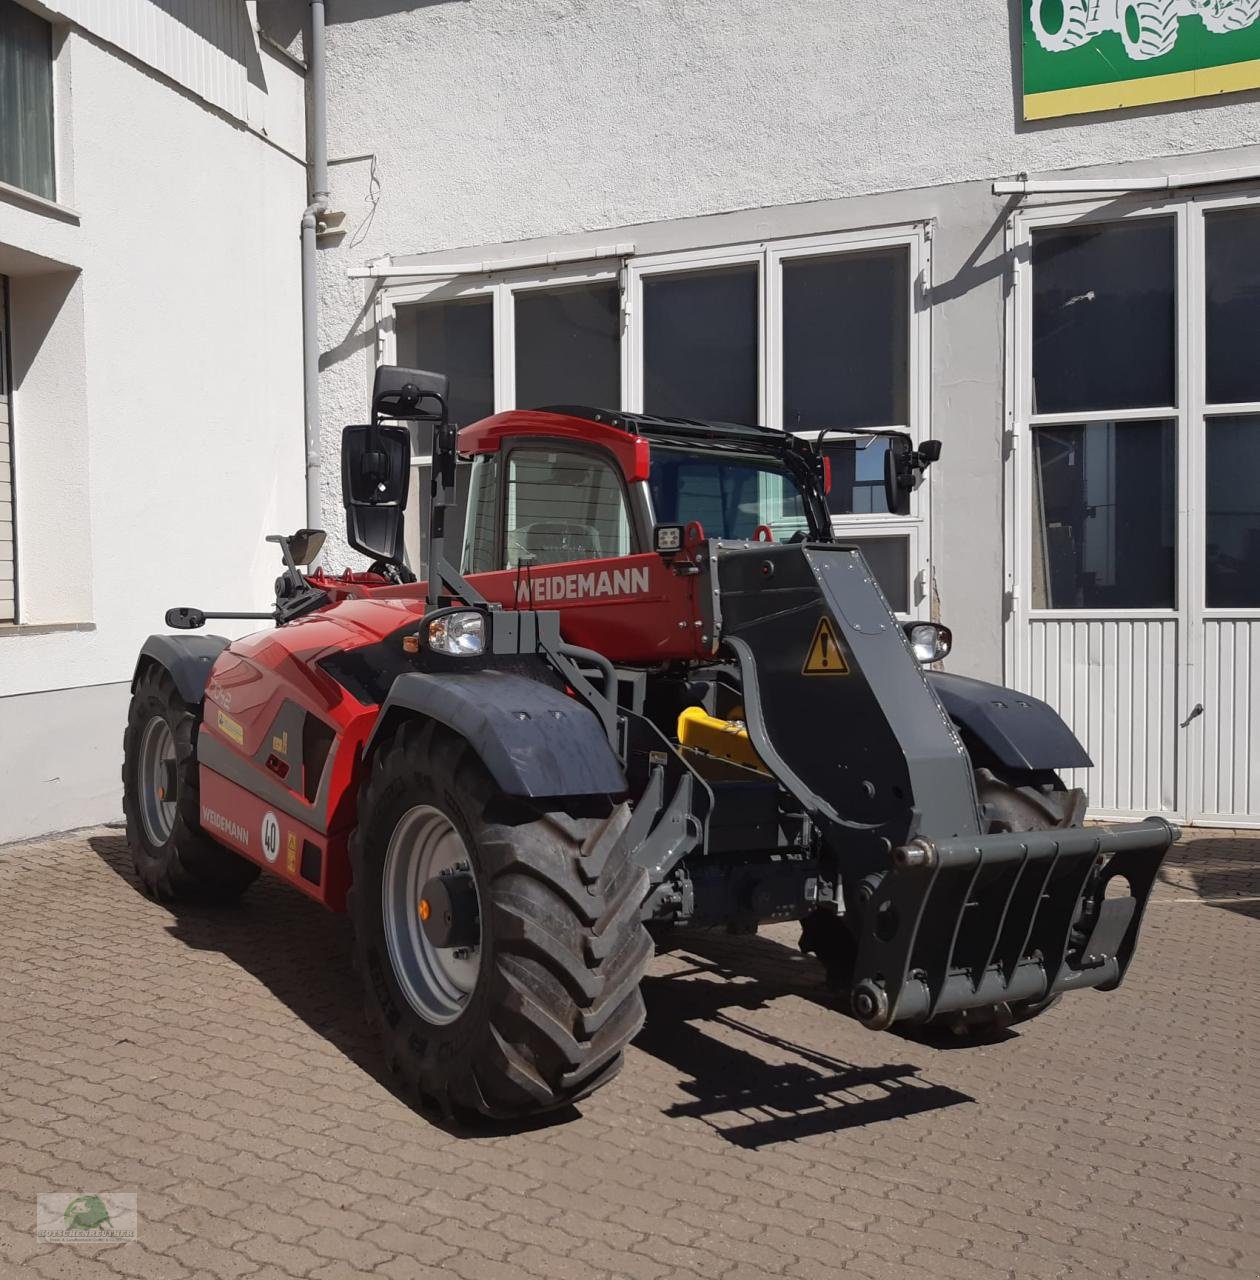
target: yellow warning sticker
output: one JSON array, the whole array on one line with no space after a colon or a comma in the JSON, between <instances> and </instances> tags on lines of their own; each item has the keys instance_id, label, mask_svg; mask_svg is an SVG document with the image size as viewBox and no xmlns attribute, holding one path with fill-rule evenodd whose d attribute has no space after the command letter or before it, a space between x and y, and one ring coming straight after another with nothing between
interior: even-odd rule
<instances>
[{"instance_id":1,"label":"yellow warning sticker","mask_svg":"<svg viewBox=\"0 0 1260 1280\"><path fill-rule=\"evenodd\" d=\"M849 674L849 667L841 650L834 625L828 617L824 616L820 620L814 633L802 670L804 676L845 676Z\"/></svg>"},{"instance_id":2,"label":"yellow warning sticker","mask_svg":"<svg viewBox=\"0 0 1260 1280\"><path fill-rule=\"evenodd\" d=\"M244 730L241 724L225 714L221 709L217 713L217 722L219 731L238 745L243 745L244 739Z\"/></svg>"},{"instance_id":3,"label":"yellow warning sticker","mask_svg":"<svg viewBox=\"0 0 1260 1280\"><path fill-rule=\"evenodd\" d=\"M297 873L298 850L297 834L290 831L287 835L286 848L286 871L291 877Z\"/></svg>"}]
</instances>

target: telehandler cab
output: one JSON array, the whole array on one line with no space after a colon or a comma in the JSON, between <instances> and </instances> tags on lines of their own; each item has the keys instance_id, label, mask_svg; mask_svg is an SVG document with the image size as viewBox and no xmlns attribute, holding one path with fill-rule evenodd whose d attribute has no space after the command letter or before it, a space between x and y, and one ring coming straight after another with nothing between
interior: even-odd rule
<instances>
[{"instance_id":1,"label":"telehandler cab","mask_svg":"<svg viewBox=\"0 0 1260 1280\"><path fill-rule=\"evenodd\" d=\"M1128 967L1156 871L1177 830L1163 820L1085 829L1083 792L1064 788L1055 770L1089 765L1085 751L1049 706L1022 694L928 668L949 649L945 627L898 622L858 548L833 537L826 501L828 466L822 447L770 429L570 407L501 413L457 431L448 419L445 377L387 366L377 371L369 424L345 428L341 460L349 542L374 560L366 572L300 571L319 554L320 531L278 538L285 564L271 615L169 611L167 626L189 632L214 617L269 617L276 626L239 640L165 633L148 638L135 669L123 768L128 836L141 882L156 897L234 898L265 868L332 909L349 911L368 1015L419 1101L447 1115L519 1117L579 1100L614 1076L644 1016L639 987L658 931L689 925L753 932L761 922L802 920L801 947L822 961L840 1007L871 1029L921 1023L973 1030L1033 1017L1069 990L1117 987ZM402 548L413 423L433 429L425 582L416 581ZM887 432L884 482L890 510L899 511L940 446ZM458 457L472 461L462 548L447 553Z\"/></svg>"}]
</instances>

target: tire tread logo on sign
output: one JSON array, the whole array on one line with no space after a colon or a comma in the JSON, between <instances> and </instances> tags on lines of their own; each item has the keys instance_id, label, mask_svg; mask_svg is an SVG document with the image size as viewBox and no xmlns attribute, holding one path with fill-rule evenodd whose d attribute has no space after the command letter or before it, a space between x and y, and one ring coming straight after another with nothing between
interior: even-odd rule
<instances>
[{"instance_id":1,"label":"tire tread logo on sign","mask_svg":"<svg viewBox=\"0 0 1260 1280\"><path fill-rule=\"evenodd\" d=\"M278 820L274 812L268 811L263 818L262 829L262 847L265 858L270 863L275 863L279 855L280 847L280 829Z\"/></svg>"}]
</instances>

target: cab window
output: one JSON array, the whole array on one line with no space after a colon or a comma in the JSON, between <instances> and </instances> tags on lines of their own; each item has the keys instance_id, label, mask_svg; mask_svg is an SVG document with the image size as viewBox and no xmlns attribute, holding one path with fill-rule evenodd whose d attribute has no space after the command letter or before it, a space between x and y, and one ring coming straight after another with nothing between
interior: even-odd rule
<instances>
[{"instance_id":1,"label":"cab window","mask_svg":"<svg viewBox=\"0 0 1260 1280\"><path fill-rule=\"evenodd\" d=\"M482 573L498 568L495 544L497 495L498 457L493 454L483 454L476 457L471 466L471 478L469 482L462 556L462 572L467 573Z\"/></svg>"},{"instance_id":2,"label":"cab window","mask_svg":"<svg viewBox=\"0 0 1260 1280\"><path fill-rule=\"evenodd\" d=\"M685 449L653 444L649 484L656 520L661 523L701 523L709 538L750 539L760 525L768 527L777 541L785 541L799 534L809 535L809 526L804 499L798 485L782 467L763 457Z\"/></svg>"},{"instance_id":3,"label":"cab window","mask_svg":"<svg viewBox=\"0 0 1260 1280\"><path fill-rule=\"evenodd\" d=\"M517 447L508 454L506 482L506 554L504 567L512 568L523 562L544 565L624 556L632 553L631 532L621 474L612 463L587 452Z\"/></svg>"}]
</instances>

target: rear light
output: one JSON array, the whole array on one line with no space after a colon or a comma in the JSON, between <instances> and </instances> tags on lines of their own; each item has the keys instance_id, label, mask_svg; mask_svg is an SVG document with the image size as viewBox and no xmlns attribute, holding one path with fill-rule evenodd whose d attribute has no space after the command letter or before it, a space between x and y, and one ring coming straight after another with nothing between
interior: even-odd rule
<instances>
[{"instance_id":1,"label":"rear light","mask_svg":"<svg viewBox=\"0 0 1260 1280\"><path fill-rule=\"evenodd\" d=\"M648 480L650 473L650 446L648 440L642 437L635 437L633 441L633 461L631 471L627 478L629 482L644 481Z\"/></svg>"},{"instance_id":2,"label":"rear light","mask_svg":"<svg viewBox=\"0 0 1260 1280\"><path fill-rule=\"evenodd\" d=\"M823 455L822 462L823 490L825 494L830 494L832 485L832 474L831 459L828 455Z\"/></svg>"}]
</instances>

